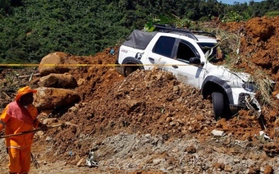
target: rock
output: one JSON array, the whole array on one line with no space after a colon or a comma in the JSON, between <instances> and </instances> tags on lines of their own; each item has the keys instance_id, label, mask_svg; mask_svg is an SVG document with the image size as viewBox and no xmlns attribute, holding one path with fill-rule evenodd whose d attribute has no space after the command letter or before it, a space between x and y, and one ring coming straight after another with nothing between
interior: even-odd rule
<instances>
[{"instance_id":1,"label":"rock","mask_svg":"<svg viewBox=\"0 0 279 174\"><path fill-rule=\"evenodd\" d=\"M58 108L67 107L65 106L69 107L80 101L80 96L74 91L69 89L53 88L39 87L41 88L37 88L37 92L35 96L34 104L38 109L39 110L50 110Z\"/></svg>"},{"instance_id":2,"label":"rock","mask_svg":"<svg viewBox=\"0 0 279 174\"><path fill-rule=\"evenodd\" d=\"M64 73L69 71L70 69L77 68L77 66L69 66L69 64L77 64L77 62L73 61L68 61L71 59L67 59L72 55L61 52L53 52L55 53L51 53L42 58L40 64L38 68L40 74L43 76L47 75L51 73ZM65 66L62 65L64 64Z\"/></svg>"},{"instance_id":3,"label":"rock","mask_svg":"<svg viewBox=\"0 0 279 174\"><path fill-rule=\"evenodd\" d=\"M46 142L48 142L52 141L52 138L49 136L46 137Z\"/></svg>"},{"instance_id":4,"label":"rock","mask_svg":"<svg viewBox=\"0 0 279 174\"><path fill-rule=\"evenodd\" d=\"M161 162L165 160L163 159L153 159L153 165L157 165L161 163Z\"/></svg>"},{"instance_id":5,"label":"rock","mask_svg":"<svg viewBox=\"0 0 279 174\"><path fill-rule=\"evenodd\" d=\"M73 88L77 87L77 82L74 77L70 74L56 74L52 73L48 75L40 78L40 83L39 83L41 87L46 87L63 88Z\"/></svg>"},{"instance_id":6,"label":"rock","mask_svg":"<svg viewBox=\"0 0 279 174\"><path fill-rule=\"evenodd\" d=\"M224 131L215 130L215 128L211 133L213 136L220 137L224 135Z\"/></svg>"}]
</instances>

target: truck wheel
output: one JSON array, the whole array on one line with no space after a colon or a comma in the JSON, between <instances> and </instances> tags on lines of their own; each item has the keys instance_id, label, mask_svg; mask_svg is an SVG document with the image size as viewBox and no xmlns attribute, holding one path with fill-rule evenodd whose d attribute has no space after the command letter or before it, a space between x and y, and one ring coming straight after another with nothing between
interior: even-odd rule
<instances>
[{"instance_id":1,"label":"truck wheel","mask_svg":"<svg viewBox=\"0 0 279 174\"><path fill-rule=\"evenodd\" d=\"M224 95L222 93L218 92L213 92L211 96L212 96L212 100L214 115L215 119L217 120L221 117L223 116L224 110Z\"/></svg>"},{"instance_id":2,"label":"truck wheel","mask_svg":"<svg viewBox=\"0 0 279 174\"><path fill-rule=\"evenodd\" d=\"M125 68L124 66L124 76L126 77L131 74L134 70L133 67L126 66Z\"/></svg>"}]
</instances>

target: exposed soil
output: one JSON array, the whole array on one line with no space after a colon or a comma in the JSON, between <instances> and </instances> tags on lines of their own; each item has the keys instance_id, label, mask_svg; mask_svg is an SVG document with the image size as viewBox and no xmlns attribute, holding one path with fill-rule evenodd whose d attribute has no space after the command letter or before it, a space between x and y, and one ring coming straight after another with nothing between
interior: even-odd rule
<instances>
[{"instance_id":1,"label":"exposed soil","mask_svg":"<svg viewBox=\"0 0 279 174\"><path fill-rule=\"evenodd\" d=\"M36 133L33 152L41 166L37 170L33 165L30 174L60 173L181 173L279 173L279 161L277 157L279 153L278 135L273 132L279 127L277 119L279 112L277 108L278 102L276 96L279 92L278 82L279 78L278 66L279 38L279 17L275 18L255 18L245 23L217 24L219 28L241 36L240 43L240 53L234 68L238 68L250 73L255 74L262 72L276 82L275 90L270 95L271 104L262 103L265 130L251 112L242 110L230 120L222 119L217 121L214 119L211 102L202 98L198 89L193 88L179 82L170 74L157 69L150 71L137 71L126 78L119 74L115 66L99 66L81 67L70 71L80 84L75 90L80 95L82 100L73 106L40 113L40 119L47 120L47 124L66 122L70 122L78 126L72 126L66 125L60 128L49 129L46 133L40 132ZM2 109L12 100L18 87L28 84L36 88L39 76L34 76L32 80L28 82L31 72L37 73L36 67L26 69L7 69L2 72L1 83L0 105ZM73 56L69 58L84 64L114 64L118 53L110 55L108 49L93 56ZM7 159L4 144L1 138L0 151L1 160L0 171L6 171ZM88 157L89 150L95 153L94 161L99 164L90 168L85 162ZM225 135L218 137L211 136L212 130L224 131ZM264 131L268 138L260 137L260 131ZM20 78L26 74L28 78Z\"/></svg>"}]
</instances>

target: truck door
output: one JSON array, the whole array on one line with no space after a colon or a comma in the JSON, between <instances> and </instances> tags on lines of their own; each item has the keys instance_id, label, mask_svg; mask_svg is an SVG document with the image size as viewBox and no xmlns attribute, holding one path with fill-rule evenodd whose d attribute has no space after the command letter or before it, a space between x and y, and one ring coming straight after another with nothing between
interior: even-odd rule
<instances>
[{"instance_id":1,"label":"truck door","mask_svg":"<svg viewBox=\"0 0 279 174\"><path fill-rule=\"evenodd\" d=\"M200 56L198 52L194 46L189 42L184 40L178 40L177 46L174 52L175 56L171 63L172 65L170 71L176 76L178 80L186 84L187 84L191 85L200 89L201 84L203 81L204 76L206 72L204 68L200 65L196 65L190 64L189 63L190 58L197 57L195 58L200 58Z\"/></svg>"},{"instance_id":2,"label":"truck door","mask_svg":"<svg viewBox=\"0 0 279 174\"><path fill-rule=\"evenodd\" d=\"M153 66L145 66L146 68L144 69L151 69L154 67L156 67L167 70L168 67L171 63L174 57L174 52L173 50L176 38L165 36L160 36L157 41L154 45L153 49L147 54L149 56L145 59L147 60L146 62L147 64L151 64Z\"/></svg>"}]
</instances>

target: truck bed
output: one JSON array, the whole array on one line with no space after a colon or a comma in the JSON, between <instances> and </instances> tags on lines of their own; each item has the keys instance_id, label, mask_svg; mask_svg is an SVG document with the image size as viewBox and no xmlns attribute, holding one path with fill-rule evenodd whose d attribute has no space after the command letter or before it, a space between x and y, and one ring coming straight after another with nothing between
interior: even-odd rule
<instances>
[{"instance_id":1,"label":"truck bed","mask_svg":"<svg viewBox=\"0 0 279 174\"><path fill-rule=\"evenodd\" d=\"M139 30L134 30L130 35L124 42L123 45L137 49L144 50L152 39L157 33L158 32L146 32Z\"/></svg>"}]
</instances>

